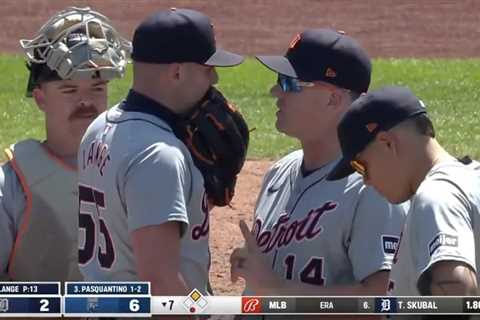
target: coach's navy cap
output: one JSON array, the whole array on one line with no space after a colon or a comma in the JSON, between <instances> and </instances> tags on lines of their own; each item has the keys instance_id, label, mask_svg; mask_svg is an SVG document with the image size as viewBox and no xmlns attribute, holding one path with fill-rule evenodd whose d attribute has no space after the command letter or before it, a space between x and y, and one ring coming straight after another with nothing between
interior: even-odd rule
<instances>
[{"instance_id":1,"label":"coach's navy cap","mask_svg":"<svg viewBox=\"0 0 480 320\"><path fill-rule=\"evenodd\" d=\"M370 83L371 73L371 64L369 56L359 43L342 32L328 29L309 29L295 37L290 44L289 48L284 56L257 56L257 59L266 66L276 72L308 82L317 81L324 81L346 89L361 93L367 91Z\"/></svg>"},{"instance_id":2,"label":"coach's navy cap","mask_svg":"<svg viewBox=\"0 0 480 320\"><path fill-rule=\"evenodd\" d=\"M217 48L215 39L213 26L207 16L200 12L188 9L173 9L156 12L147 18L139 25L135 31L132 44L133 48L131 57L135 61L158 64L191 62L213 66L232 66L240 64L244 59L242 56Z\"/></svg>"},{"instance_id":3,"label":"coach's navy cap","mask_svg":"<svg viewBox=\"0 0 480 320\"><path fill-rule=\"evenodd\" d=\"M337 132L343 155L343 157L327 176L327 180L337 180L352 174L354 170L350 163L375 137L378 132L388 130L405 120L418 115L426 113L425 107L422 101L417 98L409 89L404 87L390 86L365 94L355 100L349 109L342 118L337 128Z\"/></svg>"}]
</instances>

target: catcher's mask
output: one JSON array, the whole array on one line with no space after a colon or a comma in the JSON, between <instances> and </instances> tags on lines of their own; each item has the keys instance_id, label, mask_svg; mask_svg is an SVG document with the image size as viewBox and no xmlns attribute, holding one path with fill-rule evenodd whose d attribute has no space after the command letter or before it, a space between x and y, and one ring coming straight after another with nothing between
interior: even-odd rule
<instances>
[{"instance_id":1,"label":"catcher's mask","mask_svg":"<svg viewBox=\"0 0 480 320\"><path fill-rule=\"evenodd\" d=\"M103 15L87 7L83 8L69 7L49 19L40 29L34 39L30 40L22 39L20 43L27 58L27 66L30 71L30 76L27 89L27 96L31 96L32 90L41 82L54 80L69 79L73 80L82 79L100 78L106 80L123 77L131 50L131 43L120 36L118 32L112 27L109 19Z\"/></svg>"}]
</instances>

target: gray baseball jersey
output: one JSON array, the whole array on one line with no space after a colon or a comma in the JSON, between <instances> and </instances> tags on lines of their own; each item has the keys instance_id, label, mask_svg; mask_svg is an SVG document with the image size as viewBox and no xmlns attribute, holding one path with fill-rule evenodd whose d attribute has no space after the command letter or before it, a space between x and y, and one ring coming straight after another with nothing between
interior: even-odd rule
<instances>
[{"instance_id":1,"label":"gray baseball jersey","mask_svg":"<svg viewBox=\"0 0 480 320\"><path fill-rule=\"evenodd\" d=\"M303 151L297 151L288 155L275 164L265 176L262 188L256 205L253 231L260 249L266 256L273 270L286 279L322 286L345 285L360 281L380 270L390 270L393 256L406 213L404 206L392 206L371 188L364 185L361 177L357 174L338 181L326 181L325 177L337 161L332 162L306 176L302 174L301 167L303 159Z\"/></svg>"},{"instance_id":2,"label":"gray baseball jersey","mask_svg":"<svg viewBox=\"0 0 480 320\"><path fill-rule=\"evenodd\" d=\"M417 285L421 275L432 267L434 263L447 260L462 261L477 271L480 255L480 172L477 161L467 166L457 161L447 161L436 165L431 169L411 200L411 205L402 234L400 245L396 254L390 276L391 280L390 289L392 295L420 295ZM480 280L477 272L477 282Z\"/></svg>"},{"instance_id":3,"label":"gray baseball jersey","mask_svg":"<svg viewBox=\"0 0 480 320\"><path fill-rule=\"evenodd\" d=\"M57 281L75 281L81 279L78 268L77 259L77 238L76 234L78 209L77 184L77 173L69 158L59 158L52 154L41 142L31 139L18 142L5 151L9 161L2 165L0 172L0 279L20 280Z\"/></svg>"},{"instance_id":4,"label":"gray baseball jersey","mask_svg":"<svg viewBox=\"0 0 480 320\"><path fill-rule=\"evenodd\" d=\"M26 202L24 192L21 186L20 182L13 169L9 161L0 168L0 279L8 279L7 271L10 254L23 217Z\"/></svg>"},{"instance_id":5,"label":"gray baseball jersey","mask_svg":"<svg viewBox=\"0 0 480 320\"><path fill-rule=\"evenodd\" d=\"M171 127L159 117L145 112L124 111L121 106L117 105L97 118L89 127L81 143L78 156L80 197L79 260L81 270L87 280L98 281L117 281L137 279L137 275L130 237L131 232L146 226L159 225L172 220L182 224L181 253L180 270L188 286L199 289L202 293L207 294L210 259L208 240L209 229L208 208L201 173L194 165L188 149L173 133ZM151 110L157 108L154 101L131 91L125 103ZM155 250L162 243L152 243L151 250Z\"/></svg>"}]
</instances>

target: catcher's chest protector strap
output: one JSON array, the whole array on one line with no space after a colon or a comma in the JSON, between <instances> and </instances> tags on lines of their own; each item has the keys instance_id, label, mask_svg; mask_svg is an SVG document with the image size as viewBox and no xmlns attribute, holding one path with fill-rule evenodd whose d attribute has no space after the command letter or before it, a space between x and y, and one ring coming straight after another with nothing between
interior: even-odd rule
<instances>
[{"instance_id":1,"label":"catcher's chest protector strap","mask_svg":"<svg viewBox=\"0 0 480 320\"><path fill-rule=\"evenodd\" d=\"M143 95L131 89L128 94L126 99L122 103L119 107L121 109L128 112L140 112L152 115L157 117L165 121L172 129L175 132L176 123L180 118L166 107L150 98Z\"/></svg>"}]
</instances>

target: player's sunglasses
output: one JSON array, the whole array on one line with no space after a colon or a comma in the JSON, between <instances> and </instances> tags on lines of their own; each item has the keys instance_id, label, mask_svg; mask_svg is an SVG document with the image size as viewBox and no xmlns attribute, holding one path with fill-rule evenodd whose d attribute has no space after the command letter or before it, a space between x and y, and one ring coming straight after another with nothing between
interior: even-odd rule
<instances>
[{"instance_id":1,"label":"player's sunglasses","mask_svg":"<svg viewBox=\"0 0 480 320\"><path fill-rule=\"evenodd\" d=\"M351 163L350 164L353 169L363 177L365 178L367 175L367 169L365 165L361 162L357 160L353 160L349 162Z\"/></svg>"},{"instance_id":2,"label":"player's sunglasses","mask_svg":"<svg viewBox=\"0 0 480 320\"><path fill-rule=\"evenodd\" d=\"M301 92L303 87L314 87L323 88L332 91L339 89L339 88L335 86L325 82L308 82L302 81L296 78L290 77L282 74L278 74L277 83L283 92L297 92L295 93ZM346 89L342 90L351 91Z\"/></svg>"},{"instance_id":3,"label":"player's sunglasses","mask_svg":"<svg viewBox=\"0 0 480 320\"><path fill-rule=\"evenodd\" d=\"M302 87L311 87L315 86L315 83L311 82L305 82L301 81L296 78L290 77L282 74L278 74L278 76L277 83L283 92L300 92L302 89Z\"/></svg>"}]
</instances>

